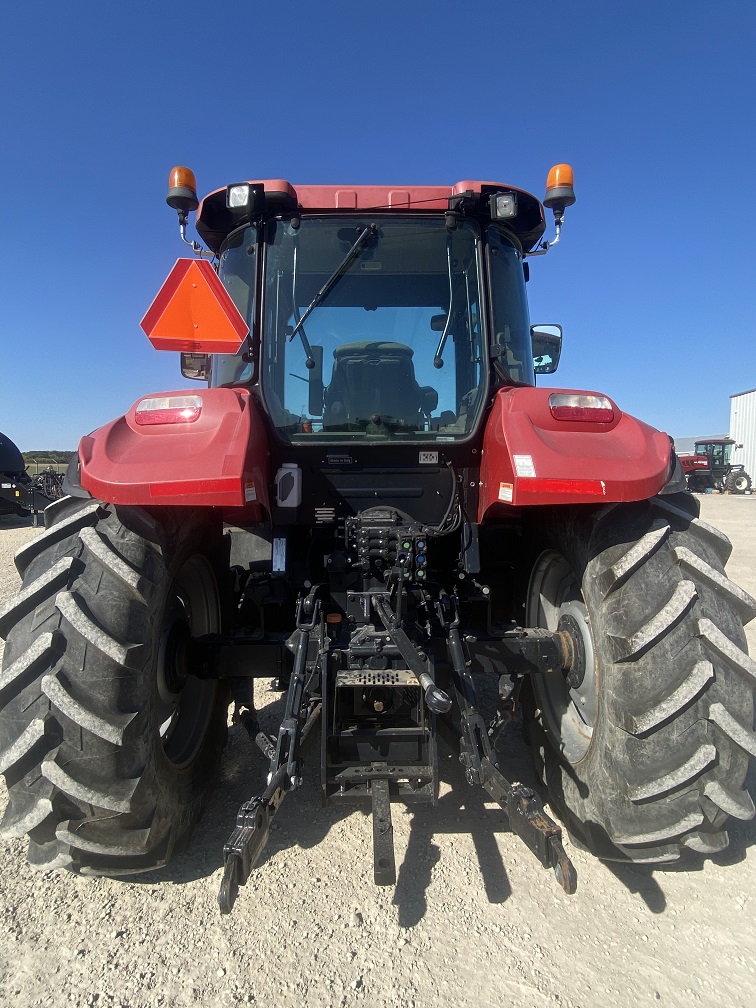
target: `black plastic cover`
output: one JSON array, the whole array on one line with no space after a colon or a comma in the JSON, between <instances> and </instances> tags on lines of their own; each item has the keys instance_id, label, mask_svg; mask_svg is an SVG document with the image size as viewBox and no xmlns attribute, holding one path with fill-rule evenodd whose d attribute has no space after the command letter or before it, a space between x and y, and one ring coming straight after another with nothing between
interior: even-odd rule
<instances>
[{"instance_id":1,"label":"black plastic cover","mask_svg":"<svg viewBox=\"0 0 756 1008\"><path fill-rule=\"evenodd\" d=\"M11 439L0 432L0 472L11 474L14 473L24 472L26 467L23 457L19 449Z\"/></svg>"}]
</instances>

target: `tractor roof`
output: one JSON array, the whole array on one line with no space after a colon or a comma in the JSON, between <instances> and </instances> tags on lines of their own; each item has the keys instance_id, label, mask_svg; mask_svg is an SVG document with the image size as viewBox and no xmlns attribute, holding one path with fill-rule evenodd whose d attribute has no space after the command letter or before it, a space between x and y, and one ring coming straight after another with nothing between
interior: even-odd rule
<instances>
[{"instance_id":1,"label":"tractor roof","mask_svg":"<svg viewBox=\"0 0 756 1008\"><path fill-rule=\"evenodd\" d=\"M543 207L536 197L516 187L499 182L463 180L452 186L348 185L294 185L283 179L268 179L248 182L258 189L260 217L298 211L349 213L371 212L400 213L437 213L462 208L466 214L490 219L487 199L495 193L512 192L517 194L517 216L504 222L504 226L519 240L526 252L533 248L545 230ZM248 212L229 208L226 200L227 186L211 193L203 199L197 212L196 229L208 247L217 252L228 234L246 221Z\"/></svg>"}]
</instances>

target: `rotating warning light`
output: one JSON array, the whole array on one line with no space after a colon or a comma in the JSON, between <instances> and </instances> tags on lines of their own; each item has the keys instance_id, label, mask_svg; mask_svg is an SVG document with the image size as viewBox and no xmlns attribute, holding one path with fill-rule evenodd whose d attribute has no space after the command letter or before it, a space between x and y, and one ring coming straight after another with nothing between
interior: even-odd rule
<instances>
[{"instance_id":1,"label":"rotating warning light","mask_svg":"<svg viewBox=\"0 0 756 1008\"><path fill-rule=\"evenodd\" d=\"M167 204L181 214L185 214L198 209L197 187L194 173L188 168L184 166L174 166L169 175L169 187L166 199Z\"/></svg>"},{"instance_id":2,"label":"rotating warning light","mask_svg":"<svg viewBox=\"0 0 756 1008\"><path fill-rule=\"evenodd\" d=\"M552 167L548 174L546 186L546 194L543 201L544 205L557 213L563 212L566 207L575 203L576 199L574 192L574 175L572 167L567 164L559 164Z\"/></svg>"}]
</instances>

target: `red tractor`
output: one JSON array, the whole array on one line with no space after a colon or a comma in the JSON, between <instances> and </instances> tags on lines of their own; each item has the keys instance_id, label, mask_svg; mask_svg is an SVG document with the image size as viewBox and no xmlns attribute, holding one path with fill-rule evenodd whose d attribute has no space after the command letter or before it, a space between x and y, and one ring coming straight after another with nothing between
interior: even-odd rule
<instances>
[{"instance_id":1,"label":"red tractor","mask_svg":"<svg viewBox=\"0 0 756 1008\"><path fill-rule=\"evenodd\" d=\"M24 582L17 598L0 613L0 631L8 637L0 688L0 762L11 797L1 826L6 836L29 835L28 859L39 868L118 876L162 867L186 844L213 788L228 730L229 707L265 756L264 774L250 744L250 800L240 810L225 849L220 907L227 913L263 850L271 823L287 793L311 779L302 775L308 753L319 763L323 801L372 809L375 882L395 881L391 803L436 803L440 745L452 747L471 787L482 787L507 813L511 827L569 893L577 884L557 826L536 789L508 780L496 732L521 717L548 803L577 841L602 859L657 864L677 860L687 850L709 855L727 846L727 816L748 820L755 813L744 786L753 733L754 664L747 654L743 624L756 613L756 603L723 574L730 550L726 537L701 521L668 436L632 417L595 390L536 388L536 375L555 372L561 349L559 326L530 327L525 290L530 258L546 253L544 206L530 193L500 182L462 181L453 186L295 186L281 179L235 183L198 200L192 172L173 169L167 202L178 212L182 237L196 258L179 261L142 323L156 348L181 351L184 376L207 384L143 396L127 413L84 438L65 480L65 497L46 508L46 530L15 558ZM255 712L254 681L266 676L283 689L282 716L276 737L261 731ZM571 168L551 169L544 205L552 209L559 238L565 208L574 202ZM186 239L190 211L203 244ZM498 687L498 713L487 704L492 681Z\"/></svg>"},{"instance_id":2,"label":"red tractor","mask_svg":"<svg viewBox=\"0 0 756 1008\"><path fill-rule=\"evenodd\" d=\"M750 492L752 484L751 478L742 464L731 463L732 450L736 443L733 439L721 438L696 441L693 454L680 454L679 458L685 474L688 488L691 492L703 493L714 490L734 494L745 494Z\"/></svg>"}]
</instances>

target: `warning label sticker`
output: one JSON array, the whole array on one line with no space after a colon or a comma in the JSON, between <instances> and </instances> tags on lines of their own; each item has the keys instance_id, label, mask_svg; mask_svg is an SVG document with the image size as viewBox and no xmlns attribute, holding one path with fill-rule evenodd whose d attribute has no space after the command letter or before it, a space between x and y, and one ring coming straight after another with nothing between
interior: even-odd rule
<instances>
[{"instance_id":1,"label":"warning label sticker","mask_svg":"<svg viewBox=\"0 0 756 1008\"><path fill-rule=\"evenodd\" d=\"M512 502L513 498L513 484L501 482L500 485L498 500L506 502Z\"/></svg>"},{"instance_id":2,"label":"warning label sticker","mask_svg":"<svg viewBox=\"0 0 756 1008\"><path fill-rule=\"evenodd\" d=\"M520 477L535 477L536 473L533 461L532 456L528 455L519 455L515 454L513 457L516 475Z\"/></svg>"}]
</instances>

